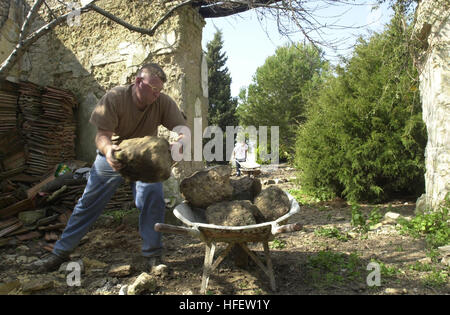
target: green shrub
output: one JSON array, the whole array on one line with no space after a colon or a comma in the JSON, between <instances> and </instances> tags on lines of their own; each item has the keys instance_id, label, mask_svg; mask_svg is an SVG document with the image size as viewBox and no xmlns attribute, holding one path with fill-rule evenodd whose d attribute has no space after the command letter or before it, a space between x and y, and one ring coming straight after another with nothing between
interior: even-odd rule
<instances>
[{"instance_id":1,"label":"green shrub","mask_svg":"<svg viewBox=\"0 0 450 315\"><path fill-rule=\"evenodd\" d=\"M424 189L424 153L426 142L426 130L422 119L420 97L418 89L418 74L414 67L406 43L406 35L401 24L401 17L398 13L384 33L372 36L369 41L361 39L355 50L352 58L336 69L336 76L329 78L316 97L308 105L306 114L307 120L298 130L296 141L295 166L301 171L300 175L303 189L313 194L337 195L352 201L382 202L398 193L419 195Z\"/></svg>"}]
</instances>

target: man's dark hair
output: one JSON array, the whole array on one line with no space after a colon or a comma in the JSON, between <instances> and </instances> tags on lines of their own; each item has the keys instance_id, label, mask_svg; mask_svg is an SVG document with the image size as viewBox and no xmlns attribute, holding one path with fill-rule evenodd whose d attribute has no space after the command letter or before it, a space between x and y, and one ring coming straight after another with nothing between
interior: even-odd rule
<instances>
[{"instance_id":1,"label":"man's dark hair","mask_svg":"<svg viewBox=\"0 0 450 315\"><path fill-rule=\"evenodd\" d=\"M144 72L151 76L157 76L164 84L167 80L167 79L166 75L163 70L158 64L154 63L147 63L149 64L144 64L140 69L137 74L137 77L142 77L142 76Z\"/></svg>"}]
</instances>

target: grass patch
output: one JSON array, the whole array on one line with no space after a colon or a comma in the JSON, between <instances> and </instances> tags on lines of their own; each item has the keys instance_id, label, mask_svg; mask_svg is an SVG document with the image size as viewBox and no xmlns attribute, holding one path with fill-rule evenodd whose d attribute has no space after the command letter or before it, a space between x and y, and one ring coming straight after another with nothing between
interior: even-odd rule
<instances>
[{"instance_id":1,"label":"grass patch","mask_svg":"<svg viewBox=\"0 0 450 315\"><path fill-rule=\"evenodd\" d=\"M450 267L444 268L438 265L437 266L429 263L417 262L409 266L409 270L425 273L422 277L421 281L423 285L432 287L436 287L443 286L447 284L449 280Z\"/></svg>"},{"instance_id":2,"label":"grass patch","mask_svg":"<svg viewBox=\"0 0 450 315\"><path fill-rule=\"evenodd\" d=\"M432 287L436 287L443 286L447 284L449 280L449 271L447 270L433 270L432 272L426 275L422 282L423 282L424 285Z\"/></svg>"},{"instance_id":3,"label":"grass patch","mask_svg":"<svg viewBox=\"0 0 450 315\"><path fill-rule=\"evenodd\" d=\"M348 255L343 253L328 251L321 251L316 255L309 258L307 264L308 273L311 278L311 284L317 288L335 288L350 282L361 281L363 280L364 271L364 267L358 255L355 253Z\"/></svg>"},{"instance_id":4,"label":"grass patch","mask_svg":"<svg viewBox=\"0 0 450 315\"><path fill-rule=\"evenodd\" d=\"M379 262L380 266L381 276L384 277L394 277L398 275L402 274L402 273L401 269L394 266L390 266L385 264L381 262Z\"/></svg>"},{"instance_id":5,"label":"grass patch","mask_svg":"<svg viewBox=\"0 0 450 315\"><path fill-rule=\"evenodd\" d=\"M372 259L371 262L379 265L379 269L381 284L381 286L388 286L393 283L397 283L401 280L398 276L405 274L405 271L397 267L390 265L386 264L383 262L376 259Z\"/></svg>"},{"instance_id":6,"label":"grass patch","mask_svg":"<svg viewBox=\"0 0 450 315\"><path fill-rule=\"evenodd\" d=\"M298 203L303 204L312 204L320 202L322 200L313 196L309 194L305 191L301 189L289 189L288 192L290 194L295 198Z\"/></svg>"},{"instance_id":7,"label":"grass patch","mask_svg":"<svg viewBox=\"0 0 450 315\"><path fill-rule=\"evenodd\" d=\"M359 204L351 204L351 225L355 228L361 232L365 232L369 231L371 227L381 222L383 215L380 211L379 206L372 209L368 216L364 215Z\"/></svg>"},{"instance_id":8,"label":"grass patch","mask_svg":"<svg viewBox=\"0 0 450 315\"><path fill-rule=\"evenodd\" d=\"M415 271L422 272L426 272L433 271L434 269L434 268L431 264L425 263L417 262L414 264L409 266L409 269Z\"/></svg>"},{"instance_id":9,"label":"grass patch","mask_svg":"<svg viewBox=\"0 0 450 315\"><path fill-rule=\"evenodd\" d=\"M136 208L131 208L133 209L123 210L124 209L118 210L112 210L105 212L105 213L113 218L114 224L118 224L122 223L122 219L126 216L140 211Z\"/></svg>"},{"instance_id":10,"label":"grass patch","mask_svg":"<svg viewBox=\"0 0 450 315\"><path fill-rule=\"evenodd\" d=\"M399 232L404 235L409 235L415 238L425 238L427 244L431 249L446 245L450 243L450 217L449 213L450 205L450 194L447 195L442 205L435 210L427 211L417 214L414 218L409 221L402 219L399 220Z\"/></svg>"},{"instance_id":11,"label":"grass patch","mask_svg":"<svg viewBox=\"0 0 450 315\"><path fill-rule=\"evenodd\" d=\"M282 240L276 239L271 242L270 243L269 247L272 249L282 249L286 247L286 242Z\"/></svg>"},{"instance_id":12,"label":"grass patch","mask_svg":"<svg viewBox=\"0 0 450 315\"><path fill-rule=\"evenodd\" d=\"M348 241L349 238L347 233L342 233L339 229L332 227L334 228L326 228L320 227L314 231L314 234L317 236L323 236L329 238L335 238L339 240L344 242Z\"/></svg>"}]
</instances>

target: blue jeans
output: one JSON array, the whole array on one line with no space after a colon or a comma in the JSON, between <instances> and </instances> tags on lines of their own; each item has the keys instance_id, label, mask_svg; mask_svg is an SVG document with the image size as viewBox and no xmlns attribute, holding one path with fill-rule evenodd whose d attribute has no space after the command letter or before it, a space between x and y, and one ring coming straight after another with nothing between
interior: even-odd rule
<instances>
[{"instance_id":1,"label":"blue jeans","mask_svg":"<svg viewBox=\"0 0 450 315\"><path fill-rule=\"evenodd\" d=\"M235 164L236 162L236 168L237 176L240 176L241 174L241 164L239 163L244 162L245 162L245 158L244 160L240 160L236 159Z\"/></svg>"},{"instance_id":2,"label":"blue jeans","mask_svg":"<svg viewBox=\"0 0 450 315\"><path fill-rule=\"evenodd\" d=\"M73 212L61 237L54 246L53 253L59 256L65 256L71 253L79 243L81 239L88 231L90 227L101 214L104 208L110 200L116 190L124 181L118 172L115 172L107 162L103 155L97 154L96 159L91 169L89 178L83 194L76 205ZM143 242L141 251L143 256L147 257L161 255L162 249L162 240L161 233L154 231L154 224L164 222L165 206L162 183L146 183L138 181L131 183L131 186L136 206L140 211L139 224L139 231Z\"/></svg>"}]
</instances>

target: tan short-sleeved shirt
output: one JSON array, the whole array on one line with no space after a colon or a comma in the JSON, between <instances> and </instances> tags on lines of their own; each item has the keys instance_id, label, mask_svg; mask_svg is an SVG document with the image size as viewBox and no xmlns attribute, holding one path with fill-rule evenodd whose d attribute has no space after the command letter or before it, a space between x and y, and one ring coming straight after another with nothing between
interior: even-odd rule
<instances>
[{"instance_id":1,"label":"tan short-sleeved shirt","mask_svg":"<svg viewBox=\"0 0 450 315\"><path fill-rule=\"evenodd\" d=\"M132 88L133 84L126 86L122 86L116 87L107 92L100 100L91 115L90 122L98 128L108 131L114 132L112 139L113 143L117 144L126 139L148 136L156 136L158 126L162 125L170 130L179 125L186 125L186 121L184 115L179 109L174 100L165 94L161 93L157 100L146 108L144 111L140 111L133 102L132 95Z\"/></svg>"}]
</instances>

